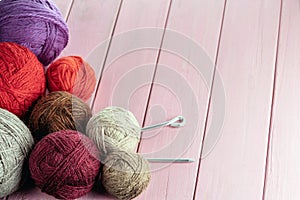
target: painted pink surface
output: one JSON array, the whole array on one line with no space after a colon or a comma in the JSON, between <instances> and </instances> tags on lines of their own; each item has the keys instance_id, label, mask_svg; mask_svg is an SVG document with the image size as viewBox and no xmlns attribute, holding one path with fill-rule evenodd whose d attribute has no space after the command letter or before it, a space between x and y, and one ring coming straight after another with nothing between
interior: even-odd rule
<instances>
[{"instance_id":1,"label":"painted pink surface","mask_svg":"<svg viewBox=\"0 0 300 200\"><path fill-rule=\"evenodd\" d=\"M155 65L157 58L158 52L162 39L162 31L164 27L166 19L166 15L169 7L169 1L153 0L155 1L141 0L123 1L121 10L107 58L100 83L95 100L93 110L97 112L105 107L112 105L117 106L121 106L128 109L134 113L140 123L142 123L147 101Z\"/></svg>"},{"instance_id":2,"label":"painted pink surface","mask_svg":"<svg viewBox=\"0 0 300 200\"><path fill-rule=\"evenodd\" d=\"M49 200L53 200L57 199L55 198L54 197L42 192L41 191L40 189L36 187L29 186L27 187L22 189L18 192L8 197L7 200L17 200L21 199L26 200ZM109 200L116 199L107 194L101 193L95 191L91 191L90 193L86 195L79 198L77 199L80 200L92 200L94 199Z\"/></svg>"},{"instance_id":3,"label":"painted pink surface","mask_svg":"<svg viewBox=\"0 0 300 200\"><path fill-rule=\"evenodd\" d=\"M119 8L120 10L121 1L117 0L106 1L90 0L87 2L79 0L74 0L68 20L67 20L70 31L70 38L69 43L63 52L61 56L78 55L82 57L93 67L97 80L99 80L103 64L109 47L109 43L117 19ZM88 103L90 104L93 99L95 94L94 93Z\"/></svg>"},{"instance_id":4,"label":"painted pink surface","mask_svg":"<svg viewBox=\"0 0 300 200\"><path fill-rule=\"evenodd\" d=\"M121 106L128 109L134 113L141 125L142 124L147 102L155 66L160 46L167 13L169 8L169 1L153 0L155 1L141 0L132 0L123 2L116 26L113 39L109 50L101 81L97 93L93 109L95 113L107 106L113 105L116 106ZM90 193L89 196L92 200L100 197L95 193ZM144 194L140 195L142 199Z\"/></svg>"},{"instance_id":5,"label":"painted pink surface","mask_svg":"<svg viewBox=\"0 0 300 200\"><path fill-rule=\"evenodd\" d=\"M233 200L244 199L250 200L262 198L265 172L265 168L272 97L273 83L275 64L280 8L280 0L255 1L237 0L227 1L227 2L218 58L217 63L217 68L223 83L226 98L225 105L225 117L220 139L211 153L201 161L199 176L195 199ZM212 96L212 100L217 97L217 91L214 86Z\"/></svg>"},{"instance_id":6,"label":"painted pink surface","mask_svg":"<svg viewBox=\"0 0 300 200\"><path fill-rule=\"evenodd\" d=\"M96 0L89 0L88 2L79 0L74 0L72 8L69 16L67 21L70 32L70 38L69 43L64 51L63 55L79 55L85 58L100 44L104 42L110 38L113 27L115 23L117 13L119 8L120 2L119 0L102 1ZM105 55L98 55L99 59L103 57ZM94 66L95 70L101 67L99 66Z\"/></svg>"},{"instance_id":7,"label":"painted pink surface","mask_svg":"<svg viewBox=\"0 0 300 200\"><path fill-rule=\"evenodd\" d=\"M168 128L143 133L143 139L140 146L139 152L143 153L145 157L167 157L171 158L186 157L192 158L197 161L193 163L177 164L152 164L152 179L149 187L145 194L137 199L173 199L188 200L193 199L200 153L209 95L218 43L224 5L224 1L173 1L171 8L167 29L165 36L154 82L146 117L146 125L153 124L170 119L178 115L182 115L186 118L187 122L186 126L180 129Z\"/></svg>"},{"instance_id":8,"label":"painted pink surface","mask_svg":"<svg viewBox=\"0 0 300 200\"><path fill-rule=\"evenodd\" d=\"M300 14L299 10L300 6L299 1L287 0L283 2L278 56L275 92L275 98L273 112L273 120L271 134L269 153L265 192L265 200L300 199L300 195L299 191L300 181L299 155L300 149L299 142L300 144L300 122L300 96L299 89L300 79L299 81L300 73L299 67L300 61L300 41L299 37L300 33L300 25L299 27Z\"/></svg>"},{"instance_id":9,"label":"painted pink surface","mask_svg":"<svg viewBox=\"0 0 300 200\"><path fill-rule=\"evenodd\" d=\"M109 46L109 42L117 19L119 8L120 10L121 1L117 0L105 1L93 0L89 0L88 3L84 1L78 0L74 0L70 13L67 20L70 31L70 38L69 43L63 52L61 56L65 56L78 55L84 58L90 65L94 69L97 81L99 80L103 64L106 57ZM88 103L91 104L95 94L91 94L93 95Z\"/></svg>"},{"instance_id":10,"label":"painted pink surface","mask_svg":"<svg viewBox=\"0 0 300 200\"><path fill-rule=\"evenodd\" d=\"M270 200L299 199L300 171L298 165L299 138L298 133L300 129L298 121L300 112L298 91L299 63L299 37L300 3L293 0L283 1L277 66L275 95L272 103L280 16L281 0L252 1L242 0L227 0L223 24L222 19L225 0L197 0L191 1L173 0L171 5L169 0L135 0L85 1L75 0L61 1L55 0L68 22L71 34L70 43L61 56L74 54L83 56L94 68L100 82L94 104L94 113L109 105L121 106L133 111L141 124L149 125L168 120L180 114L186 116L187 124L181 129L167 128L144 132L138 151L146 157L190 157L197 161L189 164L151 164L152 179L148 188L138 199L170 199L178 200L203 199L207 200L264 199ZM27 186L7 199L55 199L34 187ZM210 131L220 114L220 96L221 88L227 97L224 102L225 114L224 122L221 132ZM106 194L100 194L94 191L79 199L114 199ZM215 62L217 62L217 74L222 79L214 78L211 105L209 100ZM266 167L269 127L271 131L269 154ZM102 65L106 66L101 77ZM111 34L114 38L110 44ZM204 132L206 137L202 142ZM271 113L272 123L270 128ZM164 33L166 22L167 28ZM154 75L154 82L151 86Z\"/></svg>"},{"instance_id":11,"label":"painted pink surface","mask_svg":"<svg viewBox=\"0 0 300 200\"><path fill-rule=\"evenodd\" d=\"M74 0L63 0L65 1L57 0L53 0L60 10L65 19L67 19L69 12L71 8L72 4Z\"/></svg>"}]
</instances>

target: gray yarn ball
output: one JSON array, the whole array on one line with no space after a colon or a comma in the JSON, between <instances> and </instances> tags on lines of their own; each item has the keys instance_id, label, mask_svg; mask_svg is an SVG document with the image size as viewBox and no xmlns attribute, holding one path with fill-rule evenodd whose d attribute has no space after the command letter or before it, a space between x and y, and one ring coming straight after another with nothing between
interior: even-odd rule
<instances>
[{"instance_id":1,"label":"gray yarn ball","mask_svg":"<svg viewBox=\"0 0 300 200\"><path fill-rule=\"evenodd\" d=\"M140 139L141 128L137 120L133 114L129 111L120 107L107 107L92 117L89 121L87 125L86 132L87 136L91 138L94 141L101 153L101 156L104 157L109 153L117 149L128 151L134 151L138 144Z\"/></svg>"},{"instance_id":2,"label":"gray yarn ball","mask_svg":"<svg viewBox=\"0 0 300 200\"><path fill-rule=\"evenodd\" d=\"M14 192L20 188L22 179L23 166L28 155L34 143L33 138L29 130L26 126L18 117L11 113L5 110L0 108L0 198L8 195Z\"/></svg>"}]
</instances>

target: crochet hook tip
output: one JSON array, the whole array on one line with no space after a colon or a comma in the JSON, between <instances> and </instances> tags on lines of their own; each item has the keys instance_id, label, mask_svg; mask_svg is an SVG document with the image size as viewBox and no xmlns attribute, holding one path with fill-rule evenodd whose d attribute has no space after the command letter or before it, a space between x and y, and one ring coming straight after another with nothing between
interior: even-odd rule
<instances>
[{"instance_id":1,"label":"crochet hook tip","mask_svg":"<svg viewBox=\"0 0 300 200\"><path fill-rule=\"evenodd\" d=\"M146 158L149 162L156 163L190 163L195 162L195 160L191 158Z\"/></svg>"}]
</instances>

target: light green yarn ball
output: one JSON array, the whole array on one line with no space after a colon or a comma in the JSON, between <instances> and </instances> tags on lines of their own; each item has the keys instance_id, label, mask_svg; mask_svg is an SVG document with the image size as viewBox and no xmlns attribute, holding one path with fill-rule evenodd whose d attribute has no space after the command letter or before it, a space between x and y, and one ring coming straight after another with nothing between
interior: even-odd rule
<instances>
[{"instance_id":1,"label":"light green yarn ball","mask_svg":"<svg viewBox=\"0 0 300 200\"><path fill-rule=\"evenodd\" d=\"M26 126L18 117L11 113L5 110L0 108L0 198L8 195L19 189L21 185L23 179L22 175L23 171L24 163L34 143L33 138L29 130Z\"/></svg>"},{"instance_id":2,"label":"light green yarn ball","mask_svg":"<svg viewBox=\"0 0 300 200\"><path fill-rule=\"evenodd\" d=\"M96 144L98 148L101 152L101 155L105 157L109 153L117 149L128 151L134 151L138 144L140 139L141 128L137 120L133 114L129 111L123 108L119 107L107 107L92 117L89 121L87 125L87 131L86 129L87 136L91 138Z\"/></svg>"}]
</instances>

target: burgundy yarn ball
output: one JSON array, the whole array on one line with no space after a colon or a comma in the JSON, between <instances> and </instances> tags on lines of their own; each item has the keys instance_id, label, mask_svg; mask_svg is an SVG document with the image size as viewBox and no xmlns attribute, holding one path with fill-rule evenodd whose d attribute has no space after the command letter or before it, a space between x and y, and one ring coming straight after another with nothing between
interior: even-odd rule
<instances>
[{"instance_id":1,"label":"burgundy yarn ball","mask_svg":"<svg viewBox=\"0 0 300 200\"><path fill-rule=\"evenodd\" d=\"M93 142L87 137L79 132L72 130L65 130L52 133L43 138L40 142L37 143L32 152L29 159L29 167L31 176L36 184L42 191L59 199L76 199L88 193L93 187L97 178L100 168L100 157L99 152Z\"/></svg>"},{"instance_id":2,"label":"burgundy yarn ball","mask_svg":"<svg viewBox=\"0 0 300 200\"><path fill-rule=\"evenodd\" d=\"M0 42L14 42L26 47L32 51L43 65L46 66L55 60L55 59L67 45L69 37L69 33L67 25L56 5L51 0L0 0Z\"/></svg>"}]
</instances>

